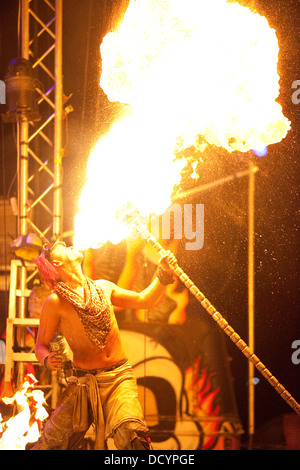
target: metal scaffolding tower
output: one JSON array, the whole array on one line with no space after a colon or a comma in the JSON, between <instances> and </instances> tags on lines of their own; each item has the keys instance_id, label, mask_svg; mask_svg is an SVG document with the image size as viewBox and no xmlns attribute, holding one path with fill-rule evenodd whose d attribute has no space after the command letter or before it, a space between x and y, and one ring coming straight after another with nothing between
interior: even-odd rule
<instances>
[{"instance_id":1,"label":"metal scaffolding tower","mask_svg":"<svg viewBox=\"0 0 300 470\"><path fill-rule=\"evenodd\" d=\"M35 90L38 95L38 110L40 117L39 122L32 122L21 114L16 116L18 195L18 236L24 236L30 232L34 232L45 242L62 237L62 161L64 152L63 143L63 121L64 117L63 102L62 57L62 0L21 0L19 15L19 55L30 62L36 79ZM33 278L32 265L13 259L11 267L10 300L9 313L7 324L7 337L5 382L11 382L13 362L17 362L17 384L23 383L24 367L25 362L37 362L33 354L13 352L13 344L18 344L20 350L24 350L26 329L29 325L37 327L38 321L29 320L27 313L27 300L30 293L28 282Z\"/></svg>"},{"instance_id":2,"label":"metal scaffolding tower","mask_svg":"<svg viewBox=\"0 0 300 470\"><path fill-rule=\"evenodd\" d=\"M39 81L42 85L47 84L47 89L43 91L37 85L36 89L40 97L38 102L41 120L36 130L28 121L18 123L19 130L20 160L19 191L19 235L26 235L30 226L43 240L49 237L60 238L62 230L62 159L63 155L62 138L63 103L62 64L62 0L45 0L37 2L30 0L21 0L21 53L22 57L31 61L33 70L38 73ZM37 206L44 211L35 221L32 212ZM28 174L31 162L33 170L31 174ZM36 179L38 179L38 184L33 188ZM38 194L35 190L39 184ZM48 196L52 193L52 201ZM38 8L35 12L32 7Z\"/></svg>"}]
</instances>

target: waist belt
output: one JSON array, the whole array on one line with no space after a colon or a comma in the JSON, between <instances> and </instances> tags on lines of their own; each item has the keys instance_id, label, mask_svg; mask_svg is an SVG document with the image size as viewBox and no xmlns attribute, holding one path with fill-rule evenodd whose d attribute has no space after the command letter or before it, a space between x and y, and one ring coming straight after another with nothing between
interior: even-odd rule
<instances>
[{"instance_id":1,"label":"waist belt","mask_svg":"<svg viewBox=\"0 0 300 470\"><path fill-rule=\"evenodd\" d=\"M83 369L73 365L73 372L76 377L82 377L87 374L89 374L96 375L100 373L112 371L126 363L129 359L125 358L114 365L109 367L98 369Z\"/></svg>"},{"instance_id":2,"label":"waist belt","mask_svg":"<svg viewBox=\"0 0 300 470\"><path fill-rule=\"evenodd\" d=\"M106 448L105 443L104 419L101 398L96 377L91 374L86 374L84 378L78 379L76 390L76 394L73 412L73 428L74 432L86 432L90 424L89 411L89 405L90 403L96 430L95 450L103 450Z\"/></svg>"}]
</instances>

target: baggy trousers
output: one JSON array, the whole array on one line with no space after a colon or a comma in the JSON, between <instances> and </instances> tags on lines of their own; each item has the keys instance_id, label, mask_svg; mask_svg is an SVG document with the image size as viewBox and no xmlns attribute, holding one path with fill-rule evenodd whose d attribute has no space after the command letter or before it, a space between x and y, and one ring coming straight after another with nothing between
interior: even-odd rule
<instances>
[{"instance_id":1,"label":"baggy trousers","mask_svg":"<svg viewBox=\"0 0 300 470\"><path fill-rule=\"evenodd\" d=\"M107 449L107 438L113 437L117 450L150 450L151 444L148 433L148 428L145 422L138 396L137 383L130 365L128 361L112 370L98 371L90 371L80 377L73 377L58 402L56 408L47 422L40 438L30 450L64 450L79 449L85 435L92 423L95 423L96 435L95 449Z\"/></svg>"}]
</instances>

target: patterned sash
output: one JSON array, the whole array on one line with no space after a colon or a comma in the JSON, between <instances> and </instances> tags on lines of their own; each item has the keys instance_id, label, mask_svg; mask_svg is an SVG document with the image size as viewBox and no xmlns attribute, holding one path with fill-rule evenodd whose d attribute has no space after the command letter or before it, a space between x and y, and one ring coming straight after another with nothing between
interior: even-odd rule
<instances>
[{"instance_id":1,"label":"patterned sash","mask_svg":"<svg viewBox=\"0 0 300 470\"><path fill-rule=\"evenodd\" d=\"M74 290L70 288L63 282L57 282L55 286L55 291L62 297L71 303L78 315L83 325L86 334L91 341L102 349L105 347L108 334L111 328L111 321L110 306L102 288L96 285L92 280L85 276L84 293L84 297L79 296Z\"/></svg>"}]
</instances>

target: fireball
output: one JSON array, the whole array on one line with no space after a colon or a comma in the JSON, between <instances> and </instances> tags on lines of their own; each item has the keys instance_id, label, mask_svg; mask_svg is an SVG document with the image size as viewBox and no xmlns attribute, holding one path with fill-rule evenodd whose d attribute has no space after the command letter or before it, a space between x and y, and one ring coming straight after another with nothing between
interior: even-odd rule
<instances>
[{"instance_id":1,"label":"fireball","mask_svg":"<svg viewBox=\"0 0 300 470\"><path fill-rule=\"evenodd\" d=\"M116 243L128 235L128 228L120 224L115 215L126 204L131 204L143 215L162 214L170 206L172 193L180 184L187 157L177 158L181 151L192 146L203 152L206 146L217 146L227 150L229 155L232 151L246 152L252 149L260 151L270 145L281 141L287 134L290 124L277 101L279 94L278 56L279 48L275 30L270 27L266 18L245 6L224 0L131 0L119 29L106 35L101 45L102 69L100 84L108 99L126 105L123 117L115 122L108 133L97 142L90 155L85 186L82 193L74 223L74 244L81 248L95 247L109 240Z\"/></svg>"}]
</instances>

